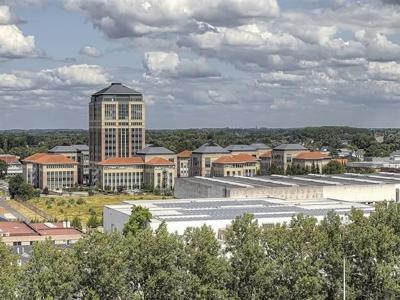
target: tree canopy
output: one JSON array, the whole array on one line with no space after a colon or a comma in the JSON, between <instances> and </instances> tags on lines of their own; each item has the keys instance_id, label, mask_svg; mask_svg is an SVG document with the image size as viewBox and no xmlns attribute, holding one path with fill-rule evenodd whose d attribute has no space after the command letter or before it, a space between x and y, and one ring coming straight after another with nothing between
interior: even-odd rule
<instances>
[{"instance_id":1,"label":"tree canopy","mask_svg":"<svg viewBox=\"0 0 400 300\"><path fill-rule=\"evenodd\" d=\"M343 294L343 260L346 259L346 293L349 299L397 299L400 291L400 203L380 203L368 218L361 211L353 210L345 223L335 212L330 212L320 223L313 217L296 215L290 223L272 226L258 224L252 215L247 214L236 218L226 230L219 234L224 236L224 244L220 243L212 229L205 225L199 228L188 228L182 236L168 232L165 223L154 231L147 226L136 228L135 234L122 235L117 233L108 234L92 231L68 249L63 250L50 241L34 245L32 257L26 265L18 267L15 257L7 246L0 244L0 299L68 299L79 297L84 299L340 299Z\"/></svg>"}]
</instances>

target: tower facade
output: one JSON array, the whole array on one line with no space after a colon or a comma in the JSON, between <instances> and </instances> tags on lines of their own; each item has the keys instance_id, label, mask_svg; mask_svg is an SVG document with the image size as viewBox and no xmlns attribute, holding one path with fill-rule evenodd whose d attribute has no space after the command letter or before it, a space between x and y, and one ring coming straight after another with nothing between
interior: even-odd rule
<instances>
[{"instance_id":1,"label":"tower facade","mask_svg":"<svg viewBox=\"0 0 400 300\"><path fill-rule=\"evenodd\" d=\"M112 83L111 85L99 91L91 96L91 100L89 106L89 155L92 184L95 179L95 172L98 162L114 157L131 157L135 155L137 151L143 149L145 144L145 108L142 94L134 90L119 83Z\"/></svg>"}]
</instances>

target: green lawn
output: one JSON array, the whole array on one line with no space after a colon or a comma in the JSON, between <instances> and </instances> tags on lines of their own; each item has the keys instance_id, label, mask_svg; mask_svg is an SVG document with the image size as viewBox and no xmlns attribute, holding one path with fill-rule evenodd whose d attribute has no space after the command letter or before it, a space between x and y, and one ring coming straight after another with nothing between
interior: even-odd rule
<instances>
[{"instance_id":1,"label":"green lawn","mask_svg":"<svg viewBox=\"0 0 400 300\"><path fill-rule=\"evenodd\" d=\"M151 194L145 194L136 196L128 195L106 195L84 196L60 197L52 196L37 198L29 200L29 202L51 215L59 220L66 220L64 219L72 220L76 215L85 223L93 212L94 211L98 217L102 217L103 207L104 205L113 204L118 204L126 200L139 200L162 199L162 196L158 196Z\"/></svg>"}]
</instances>

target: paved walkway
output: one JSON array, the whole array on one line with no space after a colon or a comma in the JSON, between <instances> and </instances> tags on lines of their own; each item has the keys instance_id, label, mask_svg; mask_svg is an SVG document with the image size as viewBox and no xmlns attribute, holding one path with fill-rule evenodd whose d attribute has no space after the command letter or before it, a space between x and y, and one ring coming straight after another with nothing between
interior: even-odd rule
<instances>
[{"instance_id":1,"label":"paved walkway","mask_svg":"<svg viewBox=\"0 0 400 300\"><path fill-rule=\"evenodd\" d=\"M0 207L4 207L6 211L7 211L15 216L18 220L25 221L29 222L31 220L29 220L24 216L20 213L8 205L7 201L3 198L5 197L0 196Z\"/></svg>"}]
</instances>

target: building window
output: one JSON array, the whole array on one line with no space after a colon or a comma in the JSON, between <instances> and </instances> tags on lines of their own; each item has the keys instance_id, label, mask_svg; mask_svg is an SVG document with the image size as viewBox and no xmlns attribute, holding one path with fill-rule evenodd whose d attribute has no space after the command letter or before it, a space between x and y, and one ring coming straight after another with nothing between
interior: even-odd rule
<instances>
[{"instance_id":1,"label":"building window","mask_svg":"<svg viewBox=\"0 0 400 300\"><path fill-rule=\"evenodd\" d=\"M129 104L127 103L119 103L118 108L118 116L119 120L128 120L129 116Z\"/></svg>"},{"instance_id":2,"label":"building window","mask_svg":"<svg viewBox=\"0 0 400 300\"><path fill-rule=\"evenodd\" d=\"M105 119L108 120L116 120L116 104L105 104Z\"/></svg>"},{"instance_id":3,"label":"building window","mask_svg":"<svg viewBox=\"0 0 400 300\"><path fill-rule=\"evenodd\" d=\"M140 104L132 104L131 107L131 119L134 120L142 120L142 105Z\"/></svg>"},{"instance_id":4,"label":"building window","mask_svg":"<svg viewBox=\"0 0 400 300\"><path fill-rule=\"evenodd\" d=\"M211 166L211 159L209 158L205 158L205 166L206 168L210 168Z\"/></svg>"}]
</instances>

